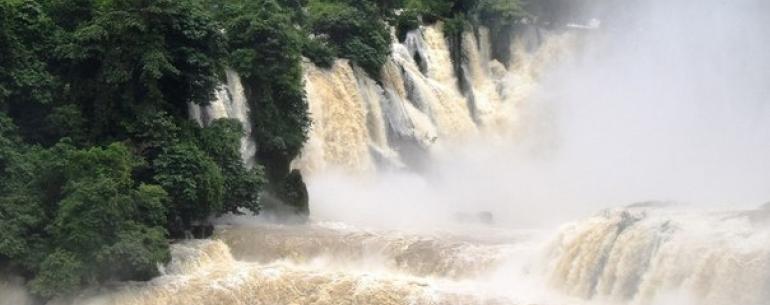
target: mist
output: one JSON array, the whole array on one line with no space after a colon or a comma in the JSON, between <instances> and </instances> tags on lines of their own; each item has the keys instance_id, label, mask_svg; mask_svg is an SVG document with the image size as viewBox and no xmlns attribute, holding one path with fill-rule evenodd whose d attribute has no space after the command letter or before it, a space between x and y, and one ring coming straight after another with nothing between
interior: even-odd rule
<instances>
[{"instance_id":1,"label":"mist","mask_svg":"<svg viewBox=\"0 0 770 305\"><path fill-rule=\"evenodd\" d=\"M538 88L519 108L521 120L510 137L482 136L436 149L425 172L381 172L374 176L362 177L331 171L315 174L309 178L312 214L314 218L398 228L457 224L458 218L490 211L496 225L515 227L542 227L593 214L602 209L649 201L660 201L692 209L751 209L770 200L770 5L761 0L707 1L619 1L592 9L600 23L599 29L566 34L578 36L572 55L549 67L540 77Z\"/></svg>"},{"instance_id":2,"label":"mist","mask_svg":"<svg viewBox=\"0 0 770 305\"><path fill-rule=\"evenodd\" d=\"M464 35L467 74L475 94L472 100L454 87L457 71L451 68L449 47L437 24L407 34L411 43L392 42L393 56L383 67L391 72L377 82L346 60L337 60L332 68L324 69L306 64L305 76L308 100L315 127L300 159L293 164L305 174L309 193L310 219L265 213L256 217L243 215L219 218L211 240L184 240L171 245L172 260L154 280L89 291L48 304L384 304L714 304L769 305L770 293L770 207L747 214L770 199L770 5L761 0L719 1L595 1L596 7L582 9L574 24L562 29L524 29L514 61L505 66L488 58L481 35ZM227 92L243 93L233 73L220 99L221 107L197 110L220 113L214 116L245 118L247 100ZM28 296L14 282L0 283L0 292L22 301ZM376 168L381 162L408 163L412 160L426 160L411 169ZM409 141L420 147L432 145L426 155L409 156L402 145ZM539 40L539 48L523 51L531 40ZM635 208L650 202L671 208ZM486 121L472 115L483 109Z\"/></svg>"}]
</instances>

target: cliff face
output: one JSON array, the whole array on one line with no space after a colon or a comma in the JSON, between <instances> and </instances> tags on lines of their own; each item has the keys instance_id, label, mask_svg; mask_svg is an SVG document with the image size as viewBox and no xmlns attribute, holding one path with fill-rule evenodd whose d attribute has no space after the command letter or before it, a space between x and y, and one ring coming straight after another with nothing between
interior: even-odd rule
<instances>
[{"instance_id":1,"label":"cliff face","mask_svg":"<svg viewBox=\"0 0 770 305\"><path fill-rule=\"evenodd\" d=\"M550 62L557 61L572 48L574 33L567 32L556 34L534 26L524 25L502 37L493 37L488 29L480 26L448 39L440 22L408 32L402 42L392 37L390 56L376 78L345 59L337 59L330 68L321 68L307 61L303 63L304 83L312 124L304 148L291 165L295 178L328 170L339 170L350 173L372 173L386 169L409 169L419 171L434 154L448 147L459 145L466 139L491 136L508 141L515 135L521 114L520 109L536 86L539 74ZM190 111L192 117L203 126L218 118L236 118L246 127L241 152L245 164L253 166L258 145L248 133L255 127L249 119L251 110L240 79L234 71L227 71L227 82L218 88L215 100L206 106L192 105ZM272 179L273 183L262 203L268 211L287 202L302 213L308 212L304 186L296 189L283 179ZM500 41L508 41L505 56L499 56ZM283 193L299 194L291 198L283 198Z\"/></svg>"},{"instance_id":2,"label":"cliff face","mask_svg":"<svg viewBox=\"0 0 770 305\"><path fill-rule=\"evenodd\" d=\"M337 60L331 69L319 68L309 63L304 64L306 91L312 119L309 140L294 165L306 174L332 168L353 172L370 172L385 168L419 168L432 152L452 142L457 142L480 133L502 135L515 131L519 115L518 109L527 99L535 85L538 74L550 61L557 60L572 41L570 34L551 34L533 27L524 27L512 36L508 49L510 61L503 63L493 58L490 33L483 27L462 33L460 46L450 47L439 23L409 32L403 43L393 39L391 55L377 80L345 60Z\"/></svg>"}]
</instances>

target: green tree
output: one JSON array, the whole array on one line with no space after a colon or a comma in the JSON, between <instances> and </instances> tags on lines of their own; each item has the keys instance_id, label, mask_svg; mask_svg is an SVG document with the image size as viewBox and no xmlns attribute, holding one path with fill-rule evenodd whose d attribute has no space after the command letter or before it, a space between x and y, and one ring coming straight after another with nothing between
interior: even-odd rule
<instances>
[{"instance_id":1,"label":"green tree","mask_svg":"<svg viewBox=\"0 0 770 305\"><path fill-rule=\"evenodd\" d=\"M478 0L478 4L476 11L480 20L487 25L512 25L518 22L523 18L529 16L524 7L524 4L518 0Z\"/></svg>"},{"instance_id":2,"label":"green tree","mask_svg":"<svg viewBox=\"0 0 770 305\"><path fill-rule=\"evenodd\" d=\"M155 182L168 192L171 201L170 205L169 218L174 225L181 223L184 228L189 228L193 222L205 221L211 215L220 212L222 208L224 183L221 170L208 156L195 145L188 143L179 143L164 148L163 152L154 160L153 167L156 173L154 177Z\"/></svg>"},{"instance_id":3,"label":"green tree","mask_svg":"<svg viewBox=\"0 0 770 305\"><path fill-rule=\"evenodd\" d=\"M557 0L528 1L512 0L0 0L0 265L25 275L33 292L45 298L70 293L83 286L110 280L145 280L157 275L157 264L169 261L169 236L180 237L193 226L223 213L259 212L263 206L288 205L291 213L308 214L308 193L300 172L289 168L305 142L310 121L302 80L302 55L327 68L339 57L346 58L376 78L390 51L389 22L400 39L423 22L443 21L456 71L462 63L462 32L483 24L492 30L495 57L508 56L510 34L524 17L532 17L540 25L555 26L567 22L575 1ZM228 65L240 73L251 109L252 139L257 142L256 165L247 169L239 151L244 128L235 120L217 120L203 128L188 118L188 103L207 104L221 79L223 65Z\"/></svg>"},{"instance_id":4,"label":"green tree","mask_svg":"<svg viewBox=\"0 0 770 305\"><path fill-rule=\"evenodd\" d=\"M316 58L331 63L339 47L325 35L309 35L305 32L307 0L216 1L188 0L0 0L0 263L26 276L33 292L44 297L67 294L78 288L108 280L145 280L157 274L157 264L169 261L168 230L176 236L194 224L223 213L259 212L263 188L307 212L307 195L299 173L289 173L289 162L298 154L306 138L309 121L302 83L301 51L320 55ZM218 121L203 129L188 118L188 103L207 104L220 80L221 66L226 62L241 73L252 109L253 137L259 144L257 158L264 167L245 168L239 150L243 128L233 120Z\"/></svg>"},{"instance_id":5,"label":"green tree","mask_svg":"<svg viewBox=\"0 0 770 305\"><path fill-rule=\"evenodd\" d=\"M57 32L53 23L45 14L37 1L27 0L23 1L0 1L0 111L5 111L11 117L20 118L16 121L22 123L20 132L26 136L37 139L37 131L39 127L44 125L43 121L45 113L53 100L54 91L58 84L54 75L49 72L50 51L55 47L54 38Z\"/></svg>"},{"instance_id":6,"label":"green tree","mask_svg":"<svg viewBox=\"0 0 770 305\"><path fill-rule=\"evenodd\" d=\"M375 78L379 77L379 72L382 66L386 61L390 51L390 37L389 32L376 4L369 1L339 0L311 0L308 9L309 15L308 26L311 33L326 38L337 47L339 56L350 59L365 70Z\"/></svg>"},{"instance_id":7,"label":"green tree","mask_svg":"<svg viewBox=\"0 0 770 305\"><path fill-rule=\"evenodd\" d=\"M329 41L327 37L323 36L308 35L304 38L302 48L302 55L309 59L317 66L324 68L331 68L338 54L336 47Z\"/></svg>"},{"instance_id":8,"label":"green tree","mask_svg":"<svg viewBox=\"0 0 770 305\"><path fill-rule=\"evenodd\" d=\"M43 104L51 102L54 77L47 70L47 53L52 45L50 35L54 30L54 24L44 13L41 6L35 1L29 0L25 1L0 1L0 66L4 68L0 70L0 109L7 110L8 104L23 104L27 102L31 102Z\"/></svg>"},{"instance_id":9,"label":"green tree","mask_svg":"<svg viewBox=\"0 0 770 305\"><path fill-rule=\"evenodd\" d=\"M453 0L406 0L406 8L409 10L417 13L423 17L425 21L430 23L443 17L447 17L451 16L452 11L455 1Z\"/></svg>"},{"instance_id":10,"label":"green tree","mask_svg":"<svg viewBox=\"0 0 770 305\"><path fill-rule=\"evenodd\" d=\"M252 109L260 109L251 113L251 118L254 128L251 135L258 144L257 159L264 167L268 183L265 190L276 193L280 191L280 186L289 173L289 164L300 151L307 137L306 133L310 122L307 103L304 94L300 56L302 44L301 32L292 22L292 14L272 0L244 1L238 9L239 14L225 21L225 30L230 48L229 64L242 76L248 100Z\"/></svg>"},{"instance_id":11,"label":"green tree","mask_svg":"<svg viewBox=\"0 0 770 305\"><path fill-rule=\"evenodd\" d=\"M201 146L223 172L224 184L223 207L217 214L226 213L240 214L242 208L256 214L260 212L259 194L264 183L262 168L258 163L252 169L247 168L243 161L240 150L240 142L244 132L241 123L234 119L221 119L213 121L208 127L202 129Z\"/></svg>"},{"instance_id":12,"label":"green tree","mask_svg":"<svg viewBox=\"0 0 770 305\"><path fill-rule=\"evenodd\" d=\"M57 250L45 258L39 267L40 271L29 284L33 292L39 295L48 297L62 294L64 292L74 291L83 284L83 280L81 276L84 272L86 263L74 254L63 250Z\"/></svg>"},{"instance_id":13,"label":"green tree","mask_svg":"<svg viewBox=\"0 0 770 305\"><path fill-rule=\"evenodd\" d=\"M163 147L176 143L182 137L182 128L177 125L173 117L162 111L147 111L136 114L136 121L134 121L126 126L128 136L133 143L133 146L138 154L148 159L152 160L159 154Z\"/></svg>"},{"instance_id":14,"label":"green tree","mask_svg":"<svg viewBox=\"0 0 770 305\"><path fill-rule=\"evenodd\" d=\"M36 270L46 251L44 243L47 236L44 228L52 213L44 201L49 192L40 183L43 178L37 175L43 167L51 163L46 161L40 149L29 147L22 142L17 130L11 119L0 112L0 258L4 257L11 260L12 264L24 270Z\"/></svg>"},{"instance_id":15,"label":"green tree","mask_svg":"<svg viewBox=\"0 0 770 305\"><path fill-rule=\"evenodd\" d=\"M503 63L510 63L510 46L517 26L527 17L532 17L525 9L525 5L542 2L544 1L535 1L527 3L517 0L478 0L479 4L475 12L476 17L479 23L489 28L492 39L492 57Z\"/></svg>"},{"instance_id":16,"label":"green tree","mask_svg":"<svg viewBox=\"0 0 770 305\"><path fill-rule=\"evenodd\" d=\"M20 147L21 152L5 170L0 199L0 227L3 241L0 245L0 255L9 259L14 266L33 274L30 284L33 292L45 297L69 293L83 285L109 280L145 280L157 274L156 264L167 262L170 258L165 228L166 223L167 195L159 186L136 184L132 177L132 171L140 162L123 143L81 150L61 142L50 149L31 147Z\"/></svg>"},{"instance_id":17,"label":"green tree","mask_svg":"<svg viewBox=\"0 0 770 305\"><path fill-rule=\"evenodd\" d=\"M406 34L410 31L414 30L418 28L420 24L419 23L418 15L415 11L411 10L403 10L394 20L396 31L397 38L402 42L406 39Z\"/></svg>"},{"instance_id":18,"label":"green tree","mask_svg":"<svg viewBox=\"0 0 770 305\"><path fill-rule=\"evenodd\" d=\"M90 120L90 127L95 137L108 139L125 136L125 128L134 121L135 113L163 110L176 117L186 117L187 102L204 104L211 100L221 66L221 61L225 53L223 37L219 27L198 1L154 0L116 0L102 2L93 13L93 18L83 23L69 35L68 43L59 48L70 89L66 91L68 100L80 104L81 110Z\"/></svg>"}]
</instances>

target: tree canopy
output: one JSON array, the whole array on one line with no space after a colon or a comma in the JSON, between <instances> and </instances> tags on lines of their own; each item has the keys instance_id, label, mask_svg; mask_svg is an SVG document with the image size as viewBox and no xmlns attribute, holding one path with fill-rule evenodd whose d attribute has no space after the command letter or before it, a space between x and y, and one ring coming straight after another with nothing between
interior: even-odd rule
<instances>
[{"instance_id":1,"label":"tree canopy","mask_svg":"<svg viewBox=\"0 0 770 305\"><path fill-rule=\"evenodd\" d=\"M158 274L157 265L169 261L169 240L189 236L194 227L225 213L257 213L272 204L287 204L295 213L308 214L308 194L300 172L290 168L290 162L301 152L310 123L302 72L303 56L323 67L330 67L336 58L346 58L376 79L390 52L391 26L399 39L422 23L444 22L449 42L460 43L459 35L470 25L482 24L504 32L538 9L564 0L521 1L517 0L0 0L0 266L22 274L35 294L45 298L71 293L81 287L110 280L146 280ZM189 104L207 105L223 79L225 66L239 72L251 110L249 129L232 119L220 119L201 126L188 118ZM247 168L239 149L243 135L257 142L256 165ZM555 14L545 20L559 20Z\"/></svg>"},{"instance_id":2,"label":"tree canopy","mask_svg":"<svg viewBox=\"0 0 770 305\"><path fill-rule=\"evenodd\" d=\"M169 261L169 238L182 237L197 223L205 223L209 217L231 212L258 212L260 194L264 181L260 165L251 170L245 167L239 152L243 129L236 120L215 121L208 127L198 126L188 119L188 103L206 104L211 100L229 54L221 25L203 1L189 0L1 0L0 9L0 262L28 278L31 290L44 298L69 293L83 286L110 280L146 280L158 274L157 265Z\"/></svg>"}]
</instances>

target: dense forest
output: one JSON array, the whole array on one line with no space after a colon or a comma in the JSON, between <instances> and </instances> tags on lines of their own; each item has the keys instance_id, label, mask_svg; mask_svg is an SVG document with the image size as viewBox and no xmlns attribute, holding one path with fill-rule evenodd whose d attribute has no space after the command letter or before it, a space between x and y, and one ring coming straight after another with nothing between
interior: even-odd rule
<instances>
[{"instance_id":1,"label":"dense forest","mask_svg":"<svg viewBox=\"0 0 770 305\"><path fill-rule=\"evenodd\" d=\"M391 28L398 40L421 24L442 21L450 43L460 43L458 34L476 25L485 25L495 33L508 32L520 22L558 23L558 0L521 2L517 0L0 0L0 270L24 275L32 292L44 299L70 293L82 287L115 280L146 280L158 275L158 264L168 263L170 239L204 235L209 218L229 213L257 213L272 200L291 206L298 214L308 214L307 195L300 172L290 170L290 163L301 151L310 122L302 81L302 58L328 68L336 58L347 58L376 78L390 51ZM224 76L224 67L233 68L241 76L252 111L252 137L257 144L257 167L246 168L238 150L244 129L237 120L220 119L204 127L189 119L188 103L207 105Z\"/></svg>"}]
</instances>

